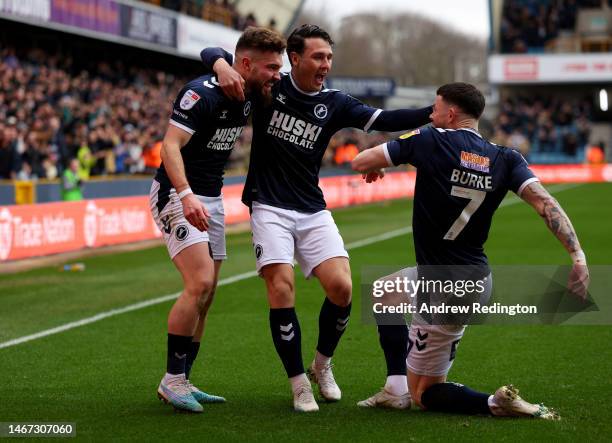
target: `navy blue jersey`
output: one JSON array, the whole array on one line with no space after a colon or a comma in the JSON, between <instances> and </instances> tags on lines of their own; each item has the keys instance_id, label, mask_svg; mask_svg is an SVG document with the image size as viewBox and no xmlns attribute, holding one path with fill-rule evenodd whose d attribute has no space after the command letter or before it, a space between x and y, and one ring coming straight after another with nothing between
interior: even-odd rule
<instances>
[{"instance_id":1,"label":"navy blue jersey","mask_svg":"<svg viewBox=\"0 0 612 443\"><path fill-rule=\"evenodd\" d=\"M430 127L414 131L386 144L386 156L395 165L409 163L417 168L413 215L413 235L418 265L488 265L483 247L489 232L493 214L509 190L519 194L525 186L537 179L520 153L514 150L493 144L482 138L476 131L469 129L449 130Z\"/></svg>"},{"instance_id":2,"label":"navy blue jersey","mask_svg":"<svg viewBox=\"0 0 612 443\"><path fill-rule=\"evenodd\" d=\"M290 75L284 75L272 89L272 102L265 106L258 106L253 117L253 136L249 169L243 195L243 202L250 206L253 201L287 209L310 213L323 210L326 206L322 192L318 185L318 177L322 159L331 138L340 128L356 127L367 131L371 125L377 111L354 98L337 90L324 89L316 93L301 92L294 84Z\"/></svg>"},{"instance_id":3,"label":"navy blue jersey","mask_svg":"<svg viewBox=\"0 0 612 443\"><path fill-rule=\"evenodd\" d=\"M235 143L247 122L252 106L251 101L241 102L228 100L219 87L215 76L204 75L186 84L181 90L176 98L169 123L193 135L189 141L181 150L182 157L188 182L194 194L213 197L220 195L223 182L224 168ZM156 174L156 180L161 184L160 193L168 195L172 185L162 163ZM161 194L160 201L168 201Z\"/></svg>"},{"instance_id":4,"label":"navy blue jersey","mask_svg":"<svg viewBox=\"0 0 612 443\"><path fill-rule=\"evenodd\" d=\"M414 110L385 111L371 107L338 90L326 89L311 93L300 91L290 74L286 74L272 87L271 102L258 101L253 117L253 135L249 168L243 194L243 202L249 206L255 201L277 207L311 213L323 210L326 206L322 192L318 185L321 162L331 137L340 129L352 127L364 130L397 131L413 128L429 123L430 107ZM201 55L205 66L210 70L218 58L222 57L231 65L233 56L220 48L206 48Z\"/></svg>"}]
</instances>

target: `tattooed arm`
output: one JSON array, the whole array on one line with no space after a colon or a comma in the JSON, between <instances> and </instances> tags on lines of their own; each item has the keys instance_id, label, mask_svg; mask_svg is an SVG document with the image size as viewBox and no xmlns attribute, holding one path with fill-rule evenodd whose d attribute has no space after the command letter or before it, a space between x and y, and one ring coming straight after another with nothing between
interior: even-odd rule
<instances>
[{"instance_id":1,"label":"tattooed arm","mask_svg":"<svg viewBox=\"0 0 612 443\"><path fill-rule=\"evenodd\" d=\"M545 188L538 182L534 182L525 187L520 196L525 201L530 204L543 219L548 227L559 240L572 257L574 264L569 278L568 287L569 290L583 300L586 300L589 281L590 280L585 255L581 248L578 238L570 220L555 198L551 196Z\"/></svg>"}]
</instances>

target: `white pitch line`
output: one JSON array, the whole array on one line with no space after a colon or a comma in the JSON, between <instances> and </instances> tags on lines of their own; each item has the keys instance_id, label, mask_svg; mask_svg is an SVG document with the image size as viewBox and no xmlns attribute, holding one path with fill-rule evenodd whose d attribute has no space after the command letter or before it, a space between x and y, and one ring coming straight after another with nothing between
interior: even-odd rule
<instances>
[{"instance_id":1,"label":"white pitch line","mask_svg":"<svg viewBox=\"0 0 612 443\"><path fill-rule=\"evenodd\" d=\"M68 323L49 329L0 343L0 349L11 347L27 342L42 338L96 322L114 316L137 310L176 299L181 294L179 293L170 294L136 303L120 308L109 310L83 319ZM412 232L412 226L398 229L357 241L345 245L347 250L355 249L382 241L401 236ZM223 286L257 276L257 271L253 270L248 272L234 275L220 280L217 286ZM576 184L561 184L548 187L550 193L558 192L580 186ZM517 197L511 197L502 202L501 206L508 206L523 201Z\"/></svg>"}]
</instances>

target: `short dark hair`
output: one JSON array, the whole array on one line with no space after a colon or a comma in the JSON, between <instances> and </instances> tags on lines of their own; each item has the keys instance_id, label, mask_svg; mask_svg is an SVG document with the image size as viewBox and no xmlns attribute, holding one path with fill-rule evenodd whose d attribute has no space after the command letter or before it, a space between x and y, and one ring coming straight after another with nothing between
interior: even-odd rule
<instances>
[{"instance_id":1,"label":"short dark hair","mask_svg":"<svg viewBox=\"0 0 612 443\"><path fill-rule=\"evenodd\" d=\"M303 53L305 46L305 39L310 38L321 38L333 46L334 42L328 32L316 25L310 24L305 24L293 30L287 40L287 52L288 56L291 52L295 52L301 55Z\"/></svg>"},{"instance_id":2,"label":"short dark hair","mask_svg":"<svg viewBox=\"0 0 612 443\"><path fill-rule=\"evenodd\" d=\"M485 99L483 94L472 84L459 82L442 85L437 91L436 94L442 97L446 102L457 106L467 114L477 119L479 119L484 110L485 104Z\"/></svg>"},{"instance_id":3,"label":"short dark hair","mask_svg":"<svg viewBox=\"0 0 612 443\"><path fill-rule=\"evenodd\" d=\"M252 49L264 52L269 51L281 53L286 49L286 42L283 36L276 31L261 27L254 27L247 27L238 40L236 47L236 51Z\"/></svg>"}]
</instances>

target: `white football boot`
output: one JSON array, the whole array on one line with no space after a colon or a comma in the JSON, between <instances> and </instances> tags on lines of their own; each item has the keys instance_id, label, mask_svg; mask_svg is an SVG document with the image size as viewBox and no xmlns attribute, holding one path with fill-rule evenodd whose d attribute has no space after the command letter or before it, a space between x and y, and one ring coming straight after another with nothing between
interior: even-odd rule
<instances>
[{"instance_id":1,"label":"white football boot","mask_svg":"<svg viewBox=\"0 0 612 443\"><path fill-rule=\"evenodd\" d=\"M328 364L321 367L316 366L314 361L307 370L307 374L311 382L318 384L319 394L328 402L338 402L341 398L341 391L336 382L332 370L332 364Z\"/></svg>"},{"instance_id":2,"label":"white football boot","mask_svg":"<svg viewBox=\"0 0 612 443\"><path fill-rule=\"evenodd\" d=\"M519 391L512 385L507 385L499 388L494 395L490 407L493 414L497 416L531 417L549 420L560 420L560 416L556 411L541 404L532 404L524 400L518 395Z\"/></svg>"},{"instance_id":3,"label":"white football boot","mask_svg":"<svg viewBox=\"0 0 612 443\"><path fill-rule=\"evenodd\" d=\"M298 412L315 412L319 410L318 404L315 400L312 389L310 383L306 382L296 387L293 393L293 400L294 410Z\"/></svg>"},{"instance_id":4,"label":"white football boot","mask_svg":"<svg viewBox=\"0 0 612 443\"><path fill-rule=\"evenodd\" d=\"M411 405L411 397L409 392L403 395L398 396L390 393L383 388L381 391L363 401L358 402L357 405L361 407L372 408L406 409L410 409Z\"/></svg>"}]
</instances>

